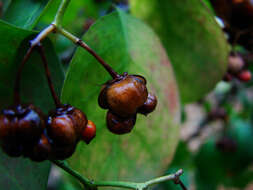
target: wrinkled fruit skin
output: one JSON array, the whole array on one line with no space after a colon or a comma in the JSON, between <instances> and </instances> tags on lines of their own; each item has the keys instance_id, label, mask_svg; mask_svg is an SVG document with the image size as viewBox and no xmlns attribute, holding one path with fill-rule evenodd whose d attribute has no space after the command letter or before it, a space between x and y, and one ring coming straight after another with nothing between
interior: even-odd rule
<instances>
[{"instance_id":1,"label":"wrinkled fruit skin","mask_svg":"<svg viewBox=\"0 0 253 190\"><path fill-rule=\"evenodd\" d=\"M142 106L145 102L148 96L148 91L147 91L145 79L144 80L141 76L129 75L123 75L122 78L110 81L106 86L101 92L101 97L99 97L99 102L101 102L100 100L103 100L104 104L99 103L99 105L103 108L107 108L114 113L115 113L119 116L124 117L126 118L135 114L136 114L138 108Z\"/></svg>"},{"instance_id":2,"label":"wrinkled fruit skin","mask_svg":"<svg viewBox=\"0 0 253 190\"><path fill-rule=\"evenodd\" d=\"M95 138L96 134L96 127L94 123L90 120L89 119L86 127L83 131L82 134L82 140L86 142L86 144L89 144L91 141L92 140Z\"/></svg>"},{"instance_id":3,"label":"wrinkled fruit skin","mask_svg":"<svg viewBox=\"0 0 253 190\"><path fill-rule=\"evenodd\" d=\"M81 137L82 132L85 128L87 124L87 119L85 115L82 111L75 108L69 105L62 105L64 106L58 108L50 113L47 120L47 129L49 137L52 139L55 144L60 145L72 145L78 141Z\"/></svg>"},{"instance_id":4,"label":"wrinkled fruit skin","mask_svg":"<svg viewBox=\"0 0 253 190\"><path fill-rule=\"evenodd\" d=\"M134 126L136 121L136 114L133 116L129 118L123 118L112 113L113 112L108 111L107 114L106 120L107 124L107 127L112 133L120 135L128 133L130 133Z\"/></svg>"},{"instance_id":5,"label":"wrinkled fruit skin","mask_svg":"<svg viewBox=\"0 0 253 190\"><path fill-rule=\"evenodd\" d=\"M10 156L15 156L15 157L23 155L26 148L37 142L41 135L45 127L44 117L41 111L33 105L31 104L29 105L22 105L14 106L10 108L2 110L0 117L0 140L3 151L7 153Z\"/></svg>"},{"instance_id":6,"label":"wrinkled fruit skin","mask_svg":"<svg viewBox=\"0 0 253 190\"><path fill-rule=\"evenodd\" d=\"M143 115L148 115L150 113L154 111L157 105L157 99L155 95L149 93L148 96L147 100L146 101L143 106L142 106L138 109L138 113L145 114Z\"/></svg>"}]
</instances>

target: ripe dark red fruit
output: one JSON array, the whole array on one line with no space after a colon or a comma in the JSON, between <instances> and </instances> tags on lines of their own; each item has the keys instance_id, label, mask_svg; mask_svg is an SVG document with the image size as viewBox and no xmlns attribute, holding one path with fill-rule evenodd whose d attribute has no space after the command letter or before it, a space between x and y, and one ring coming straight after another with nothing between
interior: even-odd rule
<instances>
[{"instance_id":1,"label":"ripe dark red fruit","mask_svg":"<svg viewBox=\"0 0 253 190\"><path fill-rule=\"evenodd\" d=\"M64 106L58 108L50 113L47 120L47 128L49 137L52 139L55 144L62 145L72 145L78 141L81 137L82 132L85 128L87 124L87 119L85 115L82 111L75 108L69 105L62 105Z\"/></svg>"},{"instance_id":2,"label":"ripe dark red fruit","mask_svg":"<svg viewBox=\"0 0 253 190\"><path fill-rule=\"evenodd\" d=\"M29 105L22 105L14 106L10 108L2 110L0 117L0 140L3 151L7 153L10 156L20 156L24 153L24 149L26 146L37 142L39 138L45 127L44 117L41 111L33 105L31 104Z\"/></svg>"},{"instance_id":3,"label":"ripe dark red fruit","mask_svg":"<svg viewBox=\"0 0 253 190\"><path fill-rule=\"evenodd\" d=\"M136 120L136 114L133 116L129 118L123 118L112 113L113 112L108 111L107 113L107 117L106 119L107 123L107 127L112 133L120 135L123 134L130 133L133 128L135 124Z\"/></svg>"},{"instance_id":4,"label":"ripe dark red fruit","mask_svg":"<svg viewBox=\"0 0 253 190\"><path fill-rule=\"evenodd\" d=\"M146 81L143 77L135 75L129 75L125 74L119 78L113 80L106 83L101 92L99 98L99 105L103 108L110 108L108 109L114 113L115 113L121 117L125 117L126 118L128 117L136 114L138 108L142 106L145 102L148 96L148 92L146 86Z\"/></svg>"},{"instance_id":5,"label":"ripe dark red fruit","mask_svg":"<svg viewBox=\"0 0 253 190\"><path fill-rule=\"evenodd\" d=\"M241 71L237 76L238 79L243 82L247 82L251 80L251 72L248 70L243 70L245 71Z\"/></svg>"},{"instance_id":6,"label":"ripe dark red fruit","mask_svg":"<svg viewBox=\"0 0 253 190\"><path fill-rule=\"evenodd\" d=\"M156 107L157 103L157 99L155 95L149 93L148 96L148 97L146 101L143 106L142 106L138 109L138 113L140 113L146 115L154 111Z\"/></svg>"},{"instance_id":7,"label":"ripe dark red fruit","mask_svg":"<svg viewBox=\"0 0 253 190\"><path fill-rule=\"evenodd\" d=\"M96 127L94 123L90 120L89 119L86 127L83 131L82 133L82 137L83 141L87 142L85 143L88 144L89 144L94 137L95 139L96 133Z\"/></svg>"}]
</instances>

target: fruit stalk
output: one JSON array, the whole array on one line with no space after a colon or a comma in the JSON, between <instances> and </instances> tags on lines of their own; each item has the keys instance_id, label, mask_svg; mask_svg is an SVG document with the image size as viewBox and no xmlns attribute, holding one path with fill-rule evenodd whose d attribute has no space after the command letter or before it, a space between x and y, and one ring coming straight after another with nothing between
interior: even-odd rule
<instances>
[{"instance_id":1,"label":"fruit stalk","mask_svg":"<svg viewBox=\"0 0 253 190\"><path fill-rule=\"evenodd\" d=\"M60 107L61 106L61 102L55 91L53 83L51 78L51 74L48 67L48 63L46 58L44 49L42 45L43 44L38 43L37 48L40 55L42 59L43 64L47 78L48 83L51 93L52 96L54 100L54 102L56 106L56 107Z\"/></svg>"},{"instance_id":2,"label":"fruit stalk","mask_svg":"<svg viewBox=\"0 0 253 190\"><path fill-rule=\"evenodd\" d=\"M33 48L34 47L30 47L24 57L21 63L21 64L18 69L16 76L14 87L14 104L16 105L20 104L21 100L20 95L20 84L22 72L25 64L29 58L32 52Z\"/></svg>"}]
</instances>

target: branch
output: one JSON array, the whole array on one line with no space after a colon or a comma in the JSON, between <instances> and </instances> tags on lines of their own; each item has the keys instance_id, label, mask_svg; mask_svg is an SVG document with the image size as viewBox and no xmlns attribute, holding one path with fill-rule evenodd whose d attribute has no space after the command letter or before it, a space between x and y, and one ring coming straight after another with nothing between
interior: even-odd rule
<instances>
[{"instance_id":1,"label":"branch","mask_svg":"<svg viewBox=\"0 0 253 190\"><path fill-rule=\"evenodd\" d=\"M21 75L25 64L28 60L32 52L33 48L34 47L30 47L25 55L17 72L14 86L14 104L16 105L20 104L21 100L20 95L20 87Z\"/></svg>"},{"instance_id":2,"label":"branch","mask_svg":"<svg viewBox=\"0 0 253 190\"><path fill-rule=\"evenodd\" d=\"M178 170L176 173L157 178L141 183L130 182L116 181L92 181L86 178L68 166L66 162L62 161L52 160L50 161L67 172L78 180L87 188L90 189L95 189L98 187L117 187L129 189L142 190L146 189L156 184L171 180L174 181L175 184L179 184L182 189L183 190L187 190L187 189L184 185L180 179L180 177L183 173L183 169Z\"/></svg>"},{"instance_id":3,"label":"branch","mask_svg":"<svg viewBox=\"0 0 253 190\"><path fill-rule=\"evenodd\" d=\"M49 70L48 63L46 58L44 49L42 45L42 43L41 45L40 43L36 46L39 53L42 59L43 64L48 83L51 93L52 96L55 104L57 106L55 107L60 107L62 105L60 100L55 91L55 90L52 80L51 74Z\"/></svg>"},{"instance_id":4,"label":"branch","mask_svg":"<svg viewBox=\"0 0 253 190\"><path fill-rule=\"evenodd\" d=\"M84 42L80 39L67 31L62 28L57 28L57 32L58 32L70 40L74 43L80 46L90 53L107 71L112 77L113 79L118 78L121 76L110 67L97 53L93 50Z\"/></svg>"},{"instance_id":5,"label":"branch","mask_svg":"<svg viewBox=\"0 0 253 190\"><path fill-rule=\"evenodd\" d=\"M53 24L58 27L59 26L60 26L64 16L64 14L70 2L70 0L62 0L60 5L58 9L54 20L52 24Z\"/></svg>"}]
</instances>

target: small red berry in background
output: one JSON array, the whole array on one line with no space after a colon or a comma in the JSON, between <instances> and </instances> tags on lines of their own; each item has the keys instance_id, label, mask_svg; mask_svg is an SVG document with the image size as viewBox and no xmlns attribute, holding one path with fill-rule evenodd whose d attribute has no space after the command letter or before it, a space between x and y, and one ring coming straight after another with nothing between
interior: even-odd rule
<instances>
[{"instance_id":1,"label":"small red berry in background","mask_svg":"<svg viewBox=\"0 0 253 190\"><path fill-rule=\"evenodd\" d=\"M243 70L245 71L241 71L237 76L238 79L243 82L247 82L251 80L251 72L248 70Z\"/></svg>"},{"instance_id":2,"label":"small red berry in background","mask_svg":"<svg viewBox=\"0 0 253 190\"><path fill-rule=\"evenodd\" d=\"M89 144L91 141L96 135L96 125L90 120L88 120L88 122L85 129L84 129L82 133L82 138L84 142L85 140L86 144Z\"/></svg>"}]
</instances>

